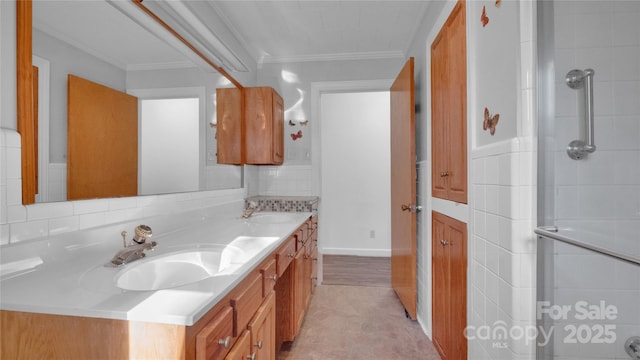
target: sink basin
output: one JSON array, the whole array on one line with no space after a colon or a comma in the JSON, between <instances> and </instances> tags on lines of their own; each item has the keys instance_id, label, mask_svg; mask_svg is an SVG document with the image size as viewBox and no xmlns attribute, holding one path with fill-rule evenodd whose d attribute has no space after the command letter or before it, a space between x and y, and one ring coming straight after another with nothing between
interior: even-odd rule
<instances>
[{"instance_id":1,"label":"sink basin","mask_svg":"<svg viewBox=\"0 0 640 360\"><path fill-rule=\"evenodd\" d=\"M249 222L261 224L273 224L286 223L294 220L295 215L287 213L254 213L251 217L247 218L248 223Z\"/></svg>"},{"instance_id":2,"label":"sink basin","mask_svg":"<svg viewBox=\"0 0 640 360\"><path fill-rule=\"evenodd\" d=\"M222 258L232 264L243 263L249 260L259 253L268 246L279 239L278 237L265 237L243 236L237 236L223 251Z\"/></svg>"},{"instance_id":3,"label":"sink basin","mask_svg":"<svg viewBox=\"0 0 640 360\"><path fill-rule=\"evenodd\" d=\"M129 265L118 273L114 279L117 287L126 290L149 291L177 287L200 281L220 273L229 265L229 260L222 257L222 250L199 249L197 250L188 250L143 260Z\"/></svg>"}]
</instances>

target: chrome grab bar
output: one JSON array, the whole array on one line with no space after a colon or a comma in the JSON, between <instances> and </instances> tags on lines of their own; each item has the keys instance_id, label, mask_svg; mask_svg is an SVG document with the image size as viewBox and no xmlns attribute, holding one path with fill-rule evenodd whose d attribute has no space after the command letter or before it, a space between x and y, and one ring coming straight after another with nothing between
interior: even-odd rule
<instances>
[{"instance_id":1,"label":"chrome grab bar","mask_svg":"<svg viewBox=\"0 0 640 360\"><path fill-rule=\"evenodd\" d=\"M594 122L593 99L593 77L595 73L593 69L589 69L581 70L575 69L568 72L565 79L567 85L571 88L576 90L584 88L585 114L584 124L586 133L586 141L581 139L571 141L567 148L567 153L570 158L574 160L580 160L596 150L594 142Z\"/></svg>"}]
</instances>

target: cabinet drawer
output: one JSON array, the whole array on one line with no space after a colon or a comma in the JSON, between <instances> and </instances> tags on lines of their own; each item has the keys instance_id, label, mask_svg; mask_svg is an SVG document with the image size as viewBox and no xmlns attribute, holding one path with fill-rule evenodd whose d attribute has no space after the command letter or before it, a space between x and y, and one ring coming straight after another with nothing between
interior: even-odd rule
<instances>
[{"instance_id":1,"label":"cabinet drawer","mask_svg":"<svg viewBox=\"0 0 640 360\"><path fill-rule=\"evenodd\" d=\"M228 351L233 339L233 309L227 306L211 321L200 331L196 337L196 360L207 360L222 359Z\"/></svg>"},{"instance_id":2,"label":"cabinet drawer","mask_svg":"<svg viewBox=\"0 0 640 360\"><path fill-rule=\"evenodd\" d=\"M278 276L276 272L276 260L272 259L265 264L261 270L263 282L263 289L262 296L264 297L268 294L272 292L275 286Z\"/></svg>"},{"instance_id":3,"label":"cabinet drawer","mask_svg":"<svg viewBox=\"0 0 640 360\"><path fill-rule=\"evenodd\" d=\"M290 236L286 241L279 249L276 254L276 264L278 277L281 277L289 266L291 262L295 256L296 250L296 240L295 236Z\"/></svg>"},{"instance_id":4,"label":"cabinet drawer","mask_svg":"<svg viewBox=\"0 0 640 360\"><path fill-rule=\"evenodd\" d=\"M262 301L262 290L263 286L262 281L262 274L255 272L248 276L239 286L237 291L231 299L231 303L233 308L234 326L233 336L238 336L246 327L249 321L260 305Z\"/></svg>"}]
</instances>

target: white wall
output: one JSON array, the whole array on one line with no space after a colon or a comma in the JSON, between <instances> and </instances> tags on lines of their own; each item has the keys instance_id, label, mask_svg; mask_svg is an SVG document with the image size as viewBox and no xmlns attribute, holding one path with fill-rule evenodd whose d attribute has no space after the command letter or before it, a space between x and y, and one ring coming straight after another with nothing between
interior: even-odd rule
<instances>
[{"instance_id":1,"label":"white wall","mask_svg":"<svg viewBox=\"0 0 640 360\"><path fill-rule=\"evenodd\" d=\"M322 94L320 127L322 136L320 145L321 157L321 202L319 215L323 220L322 238L318 241L322 253L367 256L390 256L390 100L388 91L365 93L338 93Z\"/></svg>"}]
</instances>

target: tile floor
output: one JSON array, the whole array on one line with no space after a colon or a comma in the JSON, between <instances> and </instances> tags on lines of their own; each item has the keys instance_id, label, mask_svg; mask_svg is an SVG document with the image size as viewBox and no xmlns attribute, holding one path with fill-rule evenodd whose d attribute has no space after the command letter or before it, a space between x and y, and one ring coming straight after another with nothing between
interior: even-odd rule
<instances>
[{"instance_id":1,"label":"tile floor","mask_svg":"<svg viewBox=\"0 0 640 360\"><path fill-rule=\"evenodd\" d=\"M406 318L402 306L391 288L333 285L320 285L312 297L308 312L299 335L288 349L286 343L277 356L278 360L387 360L403 359L435 360L440 358L431 342L423 332L419 324Z\"/></svg>"}]
</instances>

